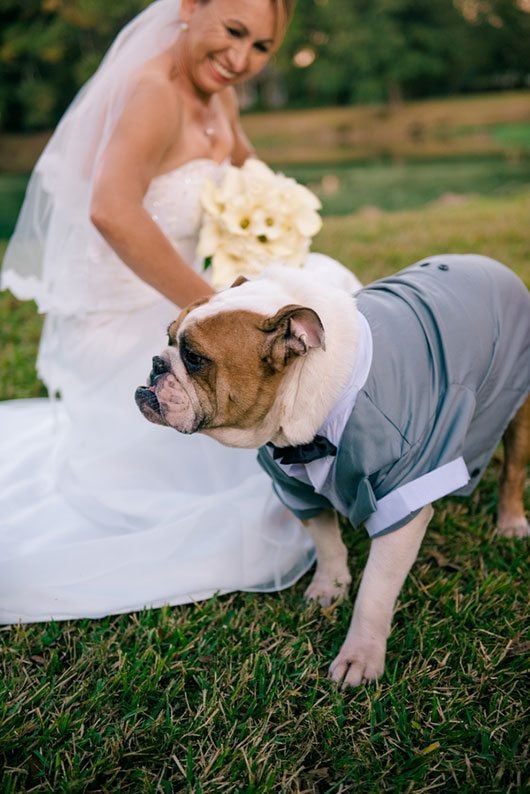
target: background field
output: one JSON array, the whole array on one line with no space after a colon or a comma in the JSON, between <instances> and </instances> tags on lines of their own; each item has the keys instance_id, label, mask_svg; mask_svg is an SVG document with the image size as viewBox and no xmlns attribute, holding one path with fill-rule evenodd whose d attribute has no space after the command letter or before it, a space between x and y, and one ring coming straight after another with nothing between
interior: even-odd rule
<instances>
[{"instance_id":1,"label":"background field","mask_svg":"<svg viewBox=\"0 0 530 794\"><path fill-rule=\"evenodd\" d=\"M530 91L519 91L417 101L394 106L382 105L358 105L347 107L253 114L244 117L244 126L259 153L270 163L350 162L378 158L395 160L410 159L428 159L451 156L469 157L481 154L519 156L530 150Z\"/></svg>"},{"instance_id":2,"label":"background field","mask_svg":"<svg viewBox=\"0 0 530 794\"><path fill-rule=\"evenodd\" d=\"M351 614L350 603L328 610L305 606L302 595L310 576L287 591L269 595L233 594L199 604L104 619L6 628L0 631L0 791L5 792L318 792L524 792L530 783L528 748L528 543L496 538L493 533L499 460L496 456L480 487L470 500L444 499L439 505L418 560L399 600L384 679L378 684L342 694L326 679L326 672L343 639ZM355 193L356 213L328 215L314 247L347 262L365 282L433 253L476 251L504 260L530 284L530 184L524 152L512 159L505 152L480 161L508 165L510 178L498 178L487 167L483 173L493 180L487 191L477 184L477 159L471 154L442 162L421 163L422 179L415 180L415 163L358 163L351 172L331 170L329 163L299 166L312 184L329 175L348 185L346 194ZM32 369L41 322L31 304L20 304L4 292L0 297L0 398L42 395ZM369 546L364 533L345 530L356 589ZM376 196L389 194L400 179L399 195L388 210ZM450 170L463 187L437 189Z\"/></svg>"},{"instance_id":3,"label":"background field","mask_svg":"<svg viewBox=\"0 0 530 794\"><path fill-rule=\"evenodd\" d=\"M254 114L244 115L243 124L260 157L273 166L309 185L323 202L323 215L349 214L367 206L393 210L417 207L446 195L506 195L530 183L530 90L445 99L425 100L393 107L374 105ZM48 136L40 133L26 136L0 135L0 237L7 236L12 230L30 171Z\"/></svg>"}]
</instances>

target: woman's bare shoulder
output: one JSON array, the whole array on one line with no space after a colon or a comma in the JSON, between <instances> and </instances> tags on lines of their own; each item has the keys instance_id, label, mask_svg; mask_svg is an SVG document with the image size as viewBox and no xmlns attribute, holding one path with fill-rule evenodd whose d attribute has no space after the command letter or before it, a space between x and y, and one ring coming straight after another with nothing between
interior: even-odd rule
<instances>
[{"instance_id":1,"label":"woman's bare shoulder","mask_svg":"<svg viewBox=\"0 0 530 794\"><path fill-rule=\"evenodd\" d=\"M101 173L110 177L113 184L119 182L129 185L132 180L137 180L144 191L151 178L159 172L168 152L179 138L181 122L180 104L174 86L163 70L149 67L141 70L135 77L130 85L123 109L103 153Z\"/></svg>"},{"instance_id":2,"label":"woman's bare shoulder","mask_svg":"<svg viewBox=\"0 0 530 794\"><path fill-rule=\"evenodd\" d=\"M158 67L153 63L140 70L132 83L129 95L129 102L133 102L137 105L145 104L150 110L154 109L166 113L178 113L180 105L177 92L168 72L164 68Z\"/></svg>"}]
</instances>

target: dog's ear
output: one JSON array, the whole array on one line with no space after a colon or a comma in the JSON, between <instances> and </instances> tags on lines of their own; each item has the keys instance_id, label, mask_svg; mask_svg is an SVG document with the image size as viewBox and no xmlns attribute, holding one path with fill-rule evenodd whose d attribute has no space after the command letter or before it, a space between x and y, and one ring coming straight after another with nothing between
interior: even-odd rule
<instances>
[{"instance_id":1,"label":"dog's ear","mask_svg":"<svg viewBox=\"0 0 530 794\"><path fill-rule=\"evenodd\" d=\"M310 349L315 348L325 349L325 335L322 323L317 313L311 308L295 305L288 305L279 310L275 315L266 319L259 328L266 334L266 340L263 358L275 372L284 368L293 357L306 355Z\"/></svg>"},{"instance_id":2,"label":"dog's ear","mask_svg":"<svg viewBox=\"0 0 530 794\"><path fill-rule=\"evenodd\" d=\"M230 288L231 288L237 287L247 282L248 280L245 276L241 275L239 275L230 286Z\"/></svg>"}]
</instances>

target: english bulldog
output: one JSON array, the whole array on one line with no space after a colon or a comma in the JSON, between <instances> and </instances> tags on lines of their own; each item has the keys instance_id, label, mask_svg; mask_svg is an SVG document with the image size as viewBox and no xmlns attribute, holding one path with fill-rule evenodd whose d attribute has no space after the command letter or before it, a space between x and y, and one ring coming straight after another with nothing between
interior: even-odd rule
<instances>
[{"instance_id":1,"label":"english bulldog","mask_svg":"<svg viewBox=\"0 0 530 794\"><path fill-rule=\"evenodd\" d=\"M446 255L427 258L393 276L376 281L352 295L308 276L304 271L275 266L253 280L238 279L232 288L188 306L168 328L169 344L154 360L148 385L137 388L136 401L145 418L185 433L202 432L229 446L259 448L258 460L272 478L277 496L306 524L316 548L318 566L305 595L325 606L347 594L351 579L336 513L344 515L354 527L364 525L372 540L346 639L330 668L330 677L343 686L355 686L382 676L394 605L433 515L432 502L448 494L471 494L501 439L505 441L498 509L498 532L507 536L529 536L523 503L525 466L530 457L530 296L524 284L504 265L479 255Z\"/></svg>"}]
</instances>

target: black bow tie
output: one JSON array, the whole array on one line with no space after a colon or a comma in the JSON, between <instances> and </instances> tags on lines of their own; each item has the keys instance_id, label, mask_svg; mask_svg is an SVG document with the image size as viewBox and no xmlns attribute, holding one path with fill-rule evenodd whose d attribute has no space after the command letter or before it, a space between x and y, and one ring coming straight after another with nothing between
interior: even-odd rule
<instances>
[{"instance_id":1,"label":"black bow tie","mask_svg":"<svg viewBox=\"0 0 530 794\"><path fill-rule=\"evenodd\" d=\"M329 456L336 456L337 452L336 446L323 436L316 435L312 441L302 445L282 447L276 447L273 443L266 444L273 449L273 458L283 464L290 464L299 463L306 464L314 460Z\"/></svg>"}]
</instances>

